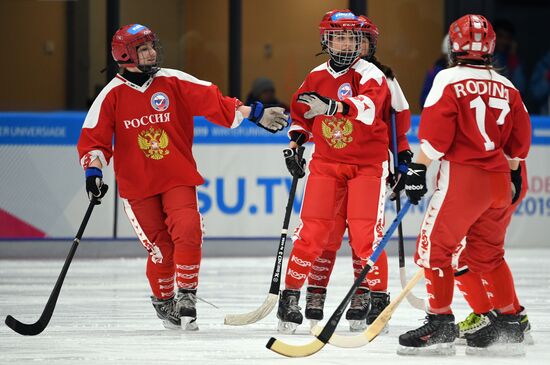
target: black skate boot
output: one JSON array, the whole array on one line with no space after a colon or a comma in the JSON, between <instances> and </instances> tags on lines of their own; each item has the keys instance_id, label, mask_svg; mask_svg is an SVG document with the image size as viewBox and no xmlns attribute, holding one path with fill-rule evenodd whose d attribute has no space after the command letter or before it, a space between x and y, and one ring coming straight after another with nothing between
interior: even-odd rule
<instances>
[{"instance_id":1,"label":"black skate boot","mask_svg":"<svg viewBox=\"0 0 550 365\"><path fill-rule=\"evenodd\" d=\"M399 342L400 346L396 352L400 355L425 355L448 356L455 355L456 351L454 345L454 341L458 335L453 314L427 314L424 325L414 330L409 331L399 337Z\"/></svg>"},{"instance_id":2,"label":"black skate boot","mask_svg":"<svg viewBox=\"0 0 550 365\"><path fill-rule=\"evenodd\" d=\"M324 304L326 296L326 288L320 287L308 287L306 293L306 300L305 315L306 319L309 319L311 323L311 327L314 327L317 323L319 321L323 319L323 312Z\"/></svg>"},{"instance_id":3,"label":"black skate boot","mask_svg":"<svg viewBox=\"0 0 550 365\"><path fill-rule=\"evenodd\" d=\"M523 345L524 335L520 323L521 315L499 314L493 311L480 315L487 318L484 325L480 327L474 332L465 334L467 343L466 354L477 356L523 356L525 353Z\"/></svg>"},{"instance_id":4,"label":"black skate boot","mask_svg":"<svg viewBox=\"0 0 550 365\"><path fill-rule=\"evenodd\" d=\"M367 316L367 325L372 324L380 314L390 303L390 297L389 293L371 291L371 306ZM385 326L381 333L382 334L387 333L389 329L388 328L388 322Z\"/></svg>"},{"instance_id":5,"label":"black skate boot","mask_svg":"<svg viewBox=\"0 0 550 365\"><path fill-rule=\"evenodd\" d=\"M358 288L354 295L352 296L350 306L346 313L346 319L348 320L351 332L360 332L365 330L367 326L366 320L370 307L370 301L371 299L369 290L365 288Z\"/></svg>"},{"instance_id":6,"label":"black skate boot","mask_svg":"<svg viewBox=\"0 0 550 365\"><path fill-rule=\"evenodd\" d=\"M196 289L192 290L188 289L179 288L175 297L176 308L181 319L181 327L185 330L191 331L195 331L199 329L196 320L196 300L197 302L196 293Z\"/></svg>"},{"instance_id":7,"label":"black skate boot","mask_svg":"<svg viewBox=\"0 0 550 365\"><path fill-rule=\"evenodd\" d=\"M277 316L279 320L278 331L282 333L290 334L294 333L298 325L303 322L303 317L300 311L302 309L298 306L300 295L300 290L283 290L280 295Z\"/></svg>"},{"instance_id":8,"label":"black skate boot","mask_svg":"<svg viewBox=\"0 0 550 365\"><path fill-rule=\"evenodd\" d=\"M152 304L157 314L158 318L162 320L165 328L172 329L177 329L181 328L181 323L179 315L176 309L174 298L164 299L160 299L154 296L151 297Z\"/></svg>"},{"instance_id":9,"label":"black skate boot","mask_svg":"<svg viewBox=\"0 0 550 365\"><path fill-rule=\"evenodd\" d=\"M479 329L487 325L490 321L488 317L483 315L472 312L462 321L457 324L458 332L458 336L454 343L457 345L466 345L466 334L470 334L475 332Z\"/></svg>"}]
</instances>

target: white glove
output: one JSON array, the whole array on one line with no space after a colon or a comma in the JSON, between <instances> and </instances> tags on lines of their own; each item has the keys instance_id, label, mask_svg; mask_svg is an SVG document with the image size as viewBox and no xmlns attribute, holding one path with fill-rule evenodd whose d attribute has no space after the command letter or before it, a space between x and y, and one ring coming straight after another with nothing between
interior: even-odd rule
<instances>
[{"instance_id":1,"label":"white glove","mask_svg":"<svg viewBox=\"0 0 550 365\"><path fill-rule=\"evenodd\" d=\"M310 107L310 110L304 113L304 117L308 119L312 118L316 116L321 115L333 116L337 112L338 106L338 101L322 96L315 92L306 92L308 93L303 93L298 96L297 102L305 104Z\"/></svg>"},{"instance_id":2,"label":"white glove","mask_svg":"<svg viewBox=\"0 0 550 365\"><path fill-rule=\"evenodd\" d=\"M256 102L251 105L251 110L250 115L248 119L255 124L267 130L272 133L276 133L284 128L288 125L288 116L285 112L284 108L280 107L268 107L264 108L263 104L260 102Z\"/></svg>"}]
</instances>

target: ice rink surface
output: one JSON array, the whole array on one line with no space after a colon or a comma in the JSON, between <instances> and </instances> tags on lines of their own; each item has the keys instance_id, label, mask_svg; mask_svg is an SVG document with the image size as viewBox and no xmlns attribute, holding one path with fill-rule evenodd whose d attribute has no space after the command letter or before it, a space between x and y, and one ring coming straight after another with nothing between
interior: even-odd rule
<instances>
[{"instance_id":1,"label":"ice rink surface","mask_svg":"<svg viewBox=\"0 0 550 365\"><path fill-rule=\"evenodd\" d=\"M470 365L475 364L550 364L550 250L527 250L509 249L506 256L515 277L519 300L527 307L535 345L526 347L526 356L522 358L484 358L465 356L463 347L457 347L457 356L448 358L418 357L402 357L395 354L399 334L422 325L423 312L413 308L404 300L390 322L390 331L364 347L356 349L343 349L328 345L318 353L310 357L298 359L285 358L266 349L265 344L272 335L291 344L302 344L312 340L306 323L299 327L296 335L281 335L276 332L275 309L268 317L257 323L241 327L224 326L223 321L225 313L243 313L256 309L267 296L274 258L270 257L250 258L204 258L201 269L199 296L217 305L217 309L203 302L198 303L199 331L194 333L166 330L156 316L149 300L149 288L146 280L144 259L106 259L86 260L78 258L78 252L70 268L51 322L42 334L32 337L17 335L2 322L8 313L24 323L36 322L42 311L64 262L57 260L27 261L0 260L0 364L7 364L199 364L405 364L409 365L450 364ZM328 318L352 283L351 257L341 255L336 263L329 289L325 314ZM390 290L395 297L400 290L397 257L390 257ZM460 293L455 290L454 311L458 320L462 320L469 312ZM350 335L344 318L336 332L342 335ZM425 296L422 282L413 291L418 296ZM412 276L416 269L408 260L408 277Z\"/></svg>"}]
</instances>

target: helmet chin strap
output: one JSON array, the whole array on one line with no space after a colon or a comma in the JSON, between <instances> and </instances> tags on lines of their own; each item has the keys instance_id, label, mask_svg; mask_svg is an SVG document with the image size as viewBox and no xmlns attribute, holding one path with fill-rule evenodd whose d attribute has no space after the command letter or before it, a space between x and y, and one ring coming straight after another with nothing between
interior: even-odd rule
<instances>
[{"instance_id":1,"label":"helmet chin strap","mask_svg":"<svg viewBox=\"0 0 550 365\"><path fill-rule=\"evenodd\" d=\"M151 75L151 76L158 72L160 69L160 68L156 62L155 64L151 65L138 65L137 68L142 72L145 74Z\"/></svg>"}]
</instances>

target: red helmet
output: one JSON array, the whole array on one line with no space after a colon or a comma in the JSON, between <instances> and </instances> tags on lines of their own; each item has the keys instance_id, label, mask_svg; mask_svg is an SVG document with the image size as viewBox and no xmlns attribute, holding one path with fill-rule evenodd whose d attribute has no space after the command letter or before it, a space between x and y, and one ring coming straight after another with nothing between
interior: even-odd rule
<instances>
[{"instance_id":1,"label":"red helmet","mask_svg":"<svg viewBox=\"0 0 550 365\"><path fill-rule=\"evenodd\" d=\"M359 15L358 19L361 23L361 30L363 33L363 37L368 39L369 43L369 49L366 58L369 59L374 55L376 49L377 41L378 35L379 37L379 32L377 26L367 17L363 15Z\"/></svg>"},{"instance_id":2,"label":"red helmet","mask_svg":"<svg viewBox=\"0 0 550 365\"><path fill-rule=\"evenodd\" d=\"M355 15L348 9L336 9L328 12L324 15L319 26L322 47L324 51L327 51L333 61L342 66L349 66L357 59L360 54L361 48L361 39L362 35L361 28L361 23ZM344 38L347 45L343 50L338 44L333 41L335 35L340 35L340 40Z\"/></svg>"},{"instance_id":3,"label":"red helmet","mask_svg":"<svg viewBox=\"0 0 550 365\"><path fill-rule=\"evenodd\" d=\"M153 65L144 66L139 64L137 52L137 48L141 45L147 42L153 42L153 46L158 53L160 49L158 38L155 33L145 26L138 24L129 24L117 30L112 39L111 47L113 59L120 65L128 67L136 67L147 73L153 73L158 71L160 62L160 54L157 54L157 62Z\"/></svg>"},{"instance_id":4,"label":"red helmet","mask_svg":"<svg viewBox=\"0 0 550 365\"><path fill-rule=\"evenodd\" d=\"M492 26L488 20L482 15L469 14L460 18L451 24L449 31L449 35L451 47L451 55L457 58L475 60L487 60L488 56L492 55L494 51L496 36Z\"/></svg>"}]
</instances>

